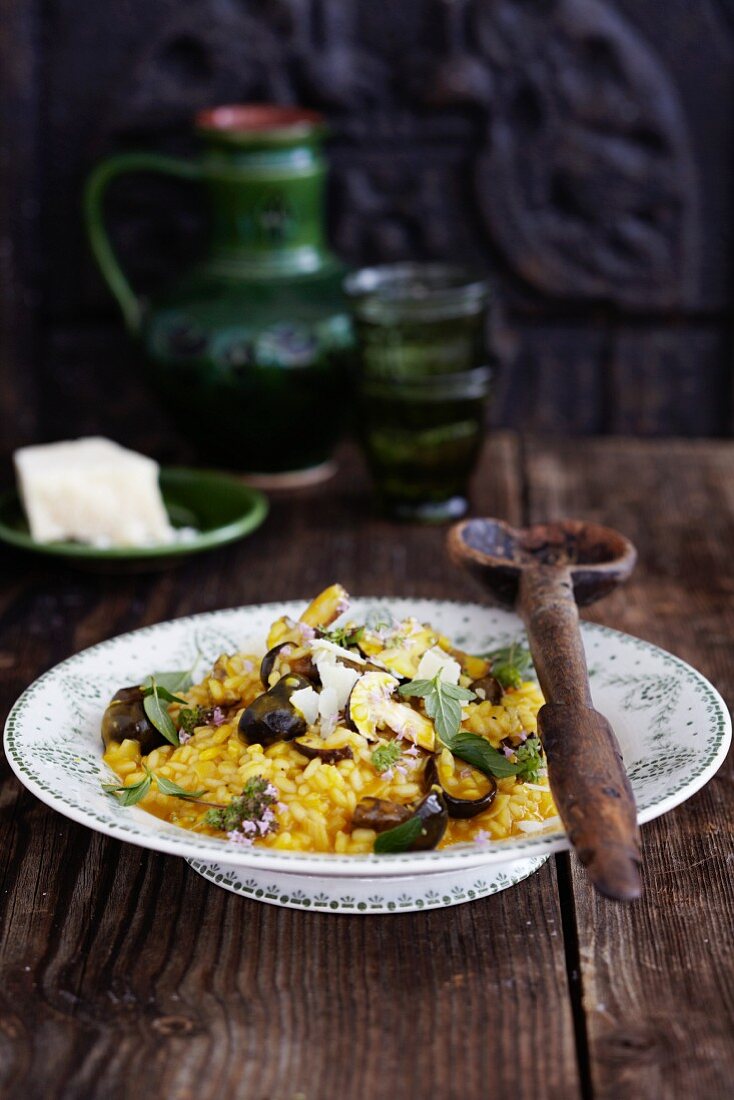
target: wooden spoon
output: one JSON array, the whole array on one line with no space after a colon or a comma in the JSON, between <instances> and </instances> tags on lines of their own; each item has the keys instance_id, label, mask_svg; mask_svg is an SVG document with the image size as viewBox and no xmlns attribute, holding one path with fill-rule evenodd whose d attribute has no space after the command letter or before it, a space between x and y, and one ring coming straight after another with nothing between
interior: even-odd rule
<instances>
[{"instance_id":1,"label":"wooden spoon","mask_svg":"<svg viewBox=\"0 0 734 1100\"><path fill-rule=\"evenodd\" d=\"M639 897L642 889L639 871L640 843L635 802L616 737L608 721L593 706L577 608L605 596L630 575L636 560L635 547L620 533L597 524L571 520L516 529L497 519L470 519L453 526L448 533L448 548L452 560L475 576L498 604L517 608L525 624L532 656L546 702L538 714L539 734L546 754L551 791L571 842L596 888L607 897L624 901Z\"/></svg>"}]
</instances>

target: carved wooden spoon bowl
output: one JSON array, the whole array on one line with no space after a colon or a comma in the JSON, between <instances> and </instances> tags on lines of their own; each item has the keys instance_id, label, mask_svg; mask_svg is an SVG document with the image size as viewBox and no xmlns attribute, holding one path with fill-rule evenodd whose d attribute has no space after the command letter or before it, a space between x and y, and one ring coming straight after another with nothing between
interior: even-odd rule
<instances>
[{"instance_id":1,"label":"carved wooden spoon bowl","mask_svg":"<svg viewBox=\"0 0 734 1100\"><path fill-rule=\"evenodd\" d=\"M577 604L586 605L604 596L630 575L636 560L636 549L622 534L598 524L569 520L518 529L494 518L469 519L452 527L447 538L450 556L455 563L467 569L486 588L494 601L508 607L516 607L526 626L532 656L546 702L538 714L539 734L547 757L550 786L570 840L596 888L611 899L631 900L641 895L639 835L634 797L624 768L618 742L608 721L593 708L586 661L578 621Z\"/></svg>"}]
</instances>

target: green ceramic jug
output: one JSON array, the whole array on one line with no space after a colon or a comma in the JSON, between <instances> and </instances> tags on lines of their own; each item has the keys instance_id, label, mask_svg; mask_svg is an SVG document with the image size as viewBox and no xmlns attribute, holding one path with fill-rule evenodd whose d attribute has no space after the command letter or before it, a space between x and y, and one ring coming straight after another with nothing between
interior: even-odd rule
<instances>
[{"instance_id":1,"label":"green ceramic jug","mask_svg":"<svg viewBox=\"0 0 734 1100\"><path fill-rule=\"evenodd\" d=\"M347 363L353 337L342 291L344 268L326 247L323 208L325 165L321 152L325 128L321 115L298 108L269 105L223 106L198 113L194 123L203 148L195 162L142 152L114 156L99 164L88 179L85 195L85 214L91 246L102 273L121 307L128 330L142 340L161 399L200 446L202 456L276 484L316 480L332 471L331 456L345 418ZM211 228L207 255L165 293L148 302L141 301L128 282L114 254L102 220L105 189L114 178L130 172L156 172L201 182L208 196Z\"/></svg>"}]
</instances>

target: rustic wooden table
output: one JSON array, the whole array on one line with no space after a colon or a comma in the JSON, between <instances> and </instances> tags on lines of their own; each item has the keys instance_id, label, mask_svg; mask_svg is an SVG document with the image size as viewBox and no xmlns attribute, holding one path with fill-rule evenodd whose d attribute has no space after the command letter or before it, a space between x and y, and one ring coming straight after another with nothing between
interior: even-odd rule
<instances>
[{"instance_id":1,"label":"rustic wooden table","mask_svg":"<svg viewBox=\"0 0 734 1100\"><path fill-rule=\"evenodd\" d=\"M5 773L0 816L3 920L0 992L0 1092L7 1097L233 1097L262 1100L449 1096L469 1100L493 1096L520 1098L729 1098L734 1078L734 783L730 761L707 787L682 807L643 829L645 897L628 908L595 897L573 858L558 855L529 880L503 894L448 910L390 917L333 916L274 908L216 889L181 861L108 840L47 810ZM469 581L446 566L442 530L392 526L371 516L367 484L356 459L348 457L337 479L316 492L275 502L267 525L251 540L155 576L97 576L3 551L0 599L0 664L4 709L38 673L83 647L142 624L237 603L307 596L338 577L354 594L481 598ZM574 514L608 522L633 537L641 562L632 582L590 615L663 646L691 661L734 701L734 578L730 566L734 534L734 444L605 440L536 443L503 436L488 443L476 482L475 509L519 522Z\"/></svg>"}]
</instances>

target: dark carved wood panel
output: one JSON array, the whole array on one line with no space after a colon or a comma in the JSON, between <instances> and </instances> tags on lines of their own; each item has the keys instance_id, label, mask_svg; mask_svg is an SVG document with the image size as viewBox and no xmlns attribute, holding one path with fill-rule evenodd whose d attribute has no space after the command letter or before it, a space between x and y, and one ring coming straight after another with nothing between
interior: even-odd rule
<instances>
[{"instance_id":1,"label":"dark carved wood panel","mask_svg":"<svg viewBox=\"0 0 734 1100\"><path fill-rule=\"evenodd\" d=\"M222 101L265 99L308 104L327 113L331 127L330 233L337 249L351 262L457 256L486 268L495 288L504 373L493 421L570 432L694 430L716 435L729 431L731 345L727 311L732 293L734 150L730 105L734 100L734 20L731 0L668 0L663 17L658 0L402 0L205 0L185 6L169 0L132 0L124 5L100 5L88 0L49 0L43 7L43 34L33 32L30 15L9 20L2 33L10 53L17 37L29 60L18 135L39 134L32 155L10 157L11 197L41 189L32 227L16 221L14 237L38 241L32 263L6 283L3 305L12 309L14 286L40 294L37 327L68 342L85 324L109 321L111 344L119 330L113 305L91 262L81 226L80 189L91 164L112 150L143 147L190 153L189 119L197 107ZM200 246L203 228L195 189L142 178L119 186L111 204L115 234L138 286L152 288L180 269ZM641 412L632 395L643 362L646 379ZM686 416L694 376L701 404L695 419ZM528 378L537 388L524 398L521 422L516 398ZM12 66L2 74L7 98L17 80ZM39 368L45 385L55 366L49 354Z\"/></svg>"},{"instance_id":2,"label":"dark carved wood panel","mask_svg":"<svg viewBox=\"0 0 734 1100\"><path fill-rule=\"evenodd\" d=\"M726 393L734 354L729 336L708 327L671 322L666 327L652 326L643 330L621 327L612 337L609 367L610 383L618 396L608 427L613 432L630 432L641 435L655 434L657 424L666 423L670 434L685 436L726 433L730 415L728 404L721 401L721 394Z\"/></svg>"},{"instance_id":3,"label":"dark carved wood panel","mask_svg":"<svg viewBox=\"0 0 734 1100\"><path fill-rule=\"evenodd\" d=\"M37 244L36 237L39 181L36 172L38 135L36 121L38 59L34 48L37 25L35 5L23 0L6 0L0 18L0 184L0 414L2 421L3 450L32 439L37 428L35 409L36 388L33 368L38 364L34 327L34 315L37 308Z\"/></svg>"}]
</instances>

